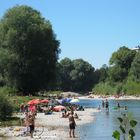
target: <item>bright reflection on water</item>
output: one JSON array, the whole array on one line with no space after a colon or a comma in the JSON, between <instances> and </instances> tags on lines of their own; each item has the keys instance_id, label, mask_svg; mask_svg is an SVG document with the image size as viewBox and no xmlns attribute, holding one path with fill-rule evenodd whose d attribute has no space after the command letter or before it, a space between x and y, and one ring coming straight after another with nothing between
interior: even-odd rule
<instances>
[{"instance_id":1,"label":"bright reflection on water","mask_svg":"<svg viewBox=\"0 0 140 140\"><path fill-rule=\"evenodd\" d=\"M140 101L136 100L127 100L119 101L120 105L123 106L127 106L128 108L128 110L126 112L124 109L116 110L113 108L117 105L117 101L109 100L109 112L106 111L106 109L102 109L102 111L94 114L95 116L95 121L89 124L87 124L78 129L77 132L80 136L80 140L114 140L116 139L112 138L112 134L114 130L119 130L119 122L116 118L121 116L121 113L126 113L128 112L132 114L133 119L137 120L138 123L135 129L136 135L134 138L134 140L140 140L140 105ZM86 107L90 107L95 108L101 105L101 100L82 100L80 104Z\"/></svg>"}]
</instances>

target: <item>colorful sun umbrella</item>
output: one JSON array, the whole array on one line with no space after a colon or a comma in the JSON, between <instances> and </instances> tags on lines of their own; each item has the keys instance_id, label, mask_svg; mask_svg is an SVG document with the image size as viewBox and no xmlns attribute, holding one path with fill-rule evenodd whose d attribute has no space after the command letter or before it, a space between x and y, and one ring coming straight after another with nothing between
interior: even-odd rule
<instances>
[{"instance_id":1,"label":"colorful sun umbrella","mask_svg":"<svg viewBox=\"0 0 140 140\"><path fill-rule=\"evenodd\" d=\"M73 99L69 98L64 98L66 99L62 99L62 104L64 103L68 103Z\"/></svg>"},{"instance_id":2,"label":"colorful sun umbrella","mask_svg":"<svg viewBox=\"0 0 140 140\"><path fill-rule=\"evenodd\" d=\"M78 99L73 99L69 102L72 103L77 103L81 101Z\"/></svg>"}]
</instances>

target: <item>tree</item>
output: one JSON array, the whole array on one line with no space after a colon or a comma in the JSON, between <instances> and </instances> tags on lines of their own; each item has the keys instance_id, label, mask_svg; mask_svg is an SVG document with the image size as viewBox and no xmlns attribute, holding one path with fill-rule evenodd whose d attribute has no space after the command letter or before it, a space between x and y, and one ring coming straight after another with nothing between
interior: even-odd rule
<instances>
[{"instance_id":1,"label":"tree","mask_svg":"<svg viewBox=\"0 0 140 140\"><path fill-rule=\"evenodd\" d=\"M140 82L140 51L138 52L137 53L132 63L130 71L130 76L132 79L133 80L136 82Z\"/></svg>"},{"instance_id":2,"label":"tree","mask_svg":"<svg viewBox=\"0 0 140 140\"><path fill-rule=\"evenodd\" d=\"M104 64L99 70L99 76L100 74L99 78L100 76L99 81L100 83L100 81L105 82L106 78L107 80L108 74L108 69L107 65Z\"/></svg>"},{"instance_id":3,"label":"tree","mask_svg":"<svg viewBox=\"0 0 140 140\"><path fill-rule=\"evenodd\" d=\"M114 80L116 82L121 82L127 78L130 68L136 53L134 50L131 50L124 46L120 48L119 49L118 51L113 53L110 59L110 65L112 65L109 69L110 74L109 72L109 74L112 80Z\"/></svg>"},{"instance_id":4,"label":"tree","mask_svg":"<svg viewBox=\"0 0 140 140\"><path fill-rule=\"evenodd\" d=\"M65 58L61 60L59 64L59 66L58 73L61 74L57 76L60 77L60 82L59 80L60 84L60 89L63 89L64 91L67 90L72 90L72 82L71 84L72 81L71 80L70 73L73 69L73 65L72 61L68 58Z\"/></svg>"},{"instance_id":5,"label":"tree","mask_svg":"<svg viewBox=\"0 0 140 140\"><path fill-rule=\"evenodd\" d=\"M64 59L60 61L59 69L58 73L61 74L58 76L60 81L59 80L60 89L67 91L82 91L91 90L92 86L93 86L94 74L94 68L87 62L81 59L77 59L73 60L73 61L68 58L64 58Z\"/></svg>"},{"instance_id":6,"label":"tree","mask_svg":"<svg viewBox=\"0 0 140 140\"><path fill-rule=\"evenodd\" d=\"M77 60L73 60L73 64L74 68L71 72L70 75L73 85L73 89L78 90L91 90L92 86L93 86L94 76L94 68L87 62L81 59L75 59Z\"/></svg>"},{"instance_id":7,"label":"tree","mask_svg":"<svg viewBox=\"0 0 140 140\"><path fill-rule=\"evenodd\" d=\"M136 52L136 51L128 49L128 48L124 46L120 48L119 49L118 51L113 53L110 59L110 64L112 65L116 65L122 67L120 68L125 68L126 70L130 69L131 65L132 62L135 56Z\"/></svg>"},{"instance_id":8,"label":"tree","mask_svg":"<svg viewBox=\"0 0 140 140\"><path fill-rule=\"evenodd\" d=\"M49 83L50 80L52 79L55 72L57 59L58 59L58 55L60 51L59 48L59 41L57 40L52 28L51 23L43 18L42 18L40 13L32 8L27 6L16 6L8 10L3 17L0 22L0 48L3 48L3 51L8 51L15 59L10 60L7 65L13 65L10 67L6 67L6 73L2 64L0 70L4 71L3 75L7 78L11 86L14 86L25 93L28 92L33 92L37 91L41 89L45 89ZM4 58L7 59L8 55ZM1 57L0 55L0 59L4 59Z\"/></svg>"},{"instance_id":9,"label":"tree","mask_svg":"<svg viewBox=\"0 0 140 140\"><path fill-rule=\"evenodd\" d=\"M126 69L122 68L118 66L112 66L114 67L110 67L109 70L109 77L112 82L121 82L127 77L127 73Z\"/></svg>"}]
</instances>

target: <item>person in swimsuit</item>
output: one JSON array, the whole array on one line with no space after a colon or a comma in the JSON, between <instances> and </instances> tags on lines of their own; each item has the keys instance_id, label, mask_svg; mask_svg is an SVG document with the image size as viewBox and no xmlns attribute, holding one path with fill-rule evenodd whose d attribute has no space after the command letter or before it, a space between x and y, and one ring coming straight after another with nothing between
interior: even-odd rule
<instances>
[{"instance_id":1,"label":"person in swimsuit","mask_svg":"<svg viewBox=\"0 0 140 140\"><path fill-rule=\"evenodd\" d=\"M75 127L76 125L73 114L75 113L72 111L71 112L69 116L69 130L70 128L69 133L70 139L73 135L73 138L75 138Z\"/></svg>"}]
</instances>

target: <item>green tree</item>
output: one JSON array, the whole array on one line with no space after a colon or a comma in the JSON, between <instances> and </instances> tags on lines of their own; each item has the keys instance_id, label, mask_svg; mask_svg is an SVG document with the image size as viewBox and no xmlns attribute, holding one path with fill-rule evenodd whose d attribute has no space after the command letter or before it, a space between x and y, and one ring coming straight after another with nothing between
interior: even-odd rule
<instances>
[{"instance_id":1,"label":"green tree","mask_svg":"<svg viewBox=\"0 0 140 140\"><path fill-rule=\"evenodd\" d=\"M137 53L132 63L130 71L130 75L133 81L138 82L140 82L140 51L138 52Z\"/></svg>"},{"instance_id":2,"label":"green tree","mask_svg":"<svg viewBox=\"0 0 140 140\"><path fill-rule=\"evenodd\" d=\"M111 67L109 69L109 76L110 76L112 81L115 82L120 82L124 81L127 77L132 63L136 53L136 51L131 50L124 46L120 48L119 49L119 50L113 53L110 59L110 63Z\"/></svg>"},{"instance_id":3,"label":"green tree","mask_svg":"<svg viewBox=\"0 0 140 140\"><path fill-rule=\"evenodd\" d=\"M94 77L94 68L87 62L81 59L75 59L77 60L73 60L73 64L74 68L71 72L70 75L73 85L73 89L76 90L91 90L93 85Z\"/></svg>"},{"instance_id":4,"label":"green tree","mask_svg":"<svg viewBox=\"0 0 140 140\"><path fill-rule=\"evenodd\" d=\"M117 65L114 66L109 68L109 72L108 70L110 80L114 82L122 82L127 76L127 72L125 68L121 68L120 66L115 66Z\"/></svg>"},{"instance_id":5,"label":"green tree","mask_svg":"<svg viewBox=\"0 0 140 140\"><path fill-rule=\"evenodd\" d=\"M135 56L136 52L137 51L131 50L128 48L124 46L120 48L119 49L119 50L113 53L110 59L110 64L112 65L116 65L122 67L120 68L125 68L126 70L130 69L131 65L132 62Z\"/></svg>"},{"instance_id":6,"label":"green tree","mask_svg":"<svg viewBox=\"0 0 140 140\"><path fill-rule=\"evenodd\" d=\"M4 77L6 76L11 86L14 86L25 93L28 92L33 92L37 91L41 89L45 89L49 83L49 82L53 77L55 72L57 59L58 59L59 49L59 41L57 40L52 28L51 23L47 20L44 19L39 12L30 7L26 6L16 6L8 10L3 17L0 22L0 48L6 49L1 51L4 51L11 55L11 57L14 56L15 60L11 59L8 61L7 68L3 67L3 64L0 64L0 70L4 73L2 73ZM0 55L0 58L4 63L2 55ZM7 58L5 54L5 59L7 60L8 54L7 56Z\"/></svg>"},{"instance_id":7,"label":"green tree","mask_svg":"<svg viewBox=\"0 0 140 140\"><path fill-rule=\"evenodd\" d=\"M73 69L73 65L72 61L68 58L65 58L61 60L59 64L58 74L59 72L58 78L60 78L59 81L60 85L60 89L65 90L63 91L67 90L65 91L72 90L72 83L70 75L70 73Z\"/></svg>"},{"instance_id":8,"label":"green tree","mask_svg":"<svg viewBox=\"0 0 140 140\"><path fill-rule=\"evenodd\" d=\"M69 90L74 91L78 91L89 90L91 89L93 85L94 75L94 68L87 62L81 59L71 60L68 58L66 58L60 61L59 70L59 74L58 78L60 78L59 81L60 84L61 82L59 90L60 89L67 91Z\"/></svg>"},{"instance_id":9,"label":"green tree","mask_svg":"<svg viewBox=\"0 0 140 140\"><path fill-rule=\"evenodd\" d=\"M99 74L100 76L99 81L105 82L105 81L108 77L108 68L106 64L104 64L99 70Z\"/></svg>"}]
</instances>

